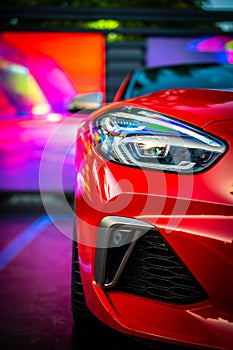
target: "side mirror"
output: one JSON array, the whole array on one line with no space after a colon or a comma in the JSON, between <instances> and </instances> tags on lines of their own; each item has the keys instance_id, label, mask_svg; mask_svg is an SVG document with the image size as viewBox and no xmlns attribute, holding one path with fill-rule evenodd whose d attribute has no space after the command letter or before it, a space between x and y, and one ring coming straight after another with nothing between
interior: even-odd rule
<instances>
[{"instance_id":1,"label":"side mirror","mask_svg":"<svg viewBox=\"0 0 233 350\"><path fill-rule=\"evenodd\" d=\"M103 98L102 93L96 92L98 93L89 93L81 94L73 98L70 102L68 106L68 108L69 112L74 113L78 112L82 110L87 109L93 110L97 109L102 106L103 100Z\"/></svg>"}]
</instances>

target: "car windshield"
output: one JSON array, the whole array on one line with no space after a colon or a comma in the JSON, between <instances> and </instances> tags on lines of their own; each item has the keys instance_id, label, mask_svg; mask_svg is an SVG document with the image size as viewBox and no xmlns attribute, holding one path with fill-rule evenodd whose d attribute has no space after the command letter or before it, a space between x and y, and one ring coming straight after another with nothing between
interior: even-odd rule
<instances>
[{"instance_id":1,"label":"car windshield","mask_svg":"<svg viewBox=\"0 0 233 350\"><path fill-rule=\"evenodd\" d=\"M133 76L131 81L128 86L124 98L131 98L147 94L152 92L170 88L200 88L232 90L233 86L233 65L229 64L210 64L196 65L188 64L190 65L171 66L163 67L149 68L142 70L137 70Z\"/></svg>"}]
</instances>

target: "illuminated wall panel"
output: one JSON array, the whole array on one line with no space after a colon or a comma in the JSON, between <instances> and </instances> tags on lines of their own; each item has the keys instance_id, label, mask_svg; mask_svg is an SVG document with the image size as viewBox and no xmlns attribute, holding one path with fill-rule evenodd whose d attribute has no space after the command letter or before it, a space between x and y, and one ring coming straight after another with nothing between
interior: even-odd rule
<instances>
[{"instance_id":1,"label":"illuminated wall panel","mask_svg":"<svg viewBox=\"0 0 233 350\"><path fill-rule=\"evenodd\" d=\"M102 34L88 33L56 33L48 32L44 33L38 32L4 32L1 37L4 40L28 55L37 53L38 54L42 54L55 60L59 66L63 69L72 81L78 92L82 93L95 91L99 91L105 93L105 39Z\"/></svg>"},{"instance_id":2,"label":"illuminated wall panel","mask_svg":"<svg viewBox=\"0 0 233 350\"><path fill-rule=\"evenodd\" d=\"M205 37L173 37L151 37L146 40L146 66L159 66L169 64L173 64L203 62L225 62L229 61L230 54L229 49L227 52L227 47L219 49L218 42L223 40L215 36L215 38L210 40ZM213 42L216 48L217 49L213 50ZM228 41L232 40L229 36ZM203 46L200 42L204 42ZM202 46L202 50L198 49Z\"/></svg>"}]
</instances>

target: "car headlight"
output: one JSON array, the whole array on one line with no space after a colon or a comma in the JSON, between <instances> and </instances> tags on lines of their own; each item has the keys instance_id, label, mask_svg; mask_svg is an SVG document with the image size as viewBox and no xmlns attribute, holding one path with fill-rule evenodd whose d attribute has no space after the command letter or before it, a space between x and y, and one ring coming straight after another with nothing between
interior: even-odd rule
<instances>
[{"instance_id":1,"label":"car headlight","mask_svg":"<svg viewBox=\"0 0 233 350\"><path fill-rule=\"evenodd\" d=\"M225 152L226 148L224 142L200 130L183 123L175 119L170 118L158 113L148 110L128 106L123 108L110 110L97 118L94 122L93 139L100 153L107 159L120 164L148 169L188 173L199 172L207 168L220 156Z\"/></svg>"}]
</instances>

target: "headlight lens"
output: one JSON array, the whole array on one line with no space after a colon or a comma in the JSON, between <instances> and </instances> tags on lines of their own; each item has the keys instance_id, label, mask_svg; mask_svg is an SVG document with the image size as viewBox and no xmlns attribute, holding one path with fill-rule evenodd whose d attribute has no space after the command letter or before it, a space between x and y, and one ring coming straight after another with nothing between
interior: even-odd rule
<instances>
[{"instance_id":1,"label":"headlight lens","mask_svg":"<svg viewBox=\"0 0 233 350\"><path fill-rule=\"evenodd\" d=\"M198 129L191 127L176 120L149 110L145 110L129 106L119 109L112 109L97 118L94 123L93 140L97 146L100 153L109 160L122 164L137 167L165 171L182 172L189 173L202 171L208 167L220 156L225 152L226 148L225 144L220 140Z\"/></svg>"}]
</instances>

